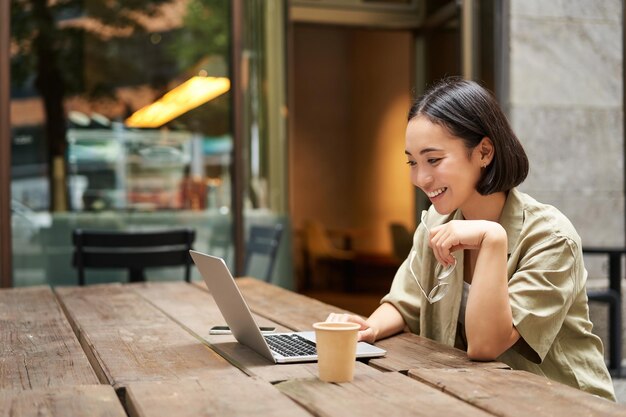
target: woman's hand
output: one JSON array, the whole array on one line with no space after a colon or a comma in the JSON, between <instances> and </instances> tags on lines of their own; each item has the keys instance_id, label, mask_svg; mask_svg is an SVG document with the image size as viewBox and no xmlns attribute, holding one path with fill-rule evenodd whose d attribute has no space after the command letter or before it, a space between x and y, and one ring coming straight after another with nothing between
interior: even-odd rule
<instances>
[{"instance_id":1,"label":"woman's hand","mask_svg":"<svg viewBox=\"0 0 626 417\"><path fill-rule=\"evenodd\" d=\"M359 324L361 327L358 334L358 341L362 341L370 343L374 343L375 342L378 331L371 327L369 323L365 320L359 316L348 314L335 313L331 313L326 320L328 322L350 322Z\"/></svg>"},{"instance_id":2,"label":"woman's hand","mask_svg":"<svg viewBox=\"0 0 626 417\"><path fill-rule=\"evenodd\" d=\"M468 357L475 360L493 360L513 345L521 337L513 325L512 314L508 290L507 261L507 233L501 225L495 222L483 220L454 220L443 225L432 228L429 243L438 261L445 265L454 261L450 252L466 249L477 251L465 313L465 328Z\"/></svg>"},{"instance_id":3,"label":"woman's hand","mask_svg":"<svg viewBox=\"0 0 626 417\"><path fill-rule=\"evenodd\" d=\"M445 224L431 228L429 239L429 245L433 250L435 256L440 264L446 266L454 264L455 260L451 253L459 250L470 249L480 249L483 242L488 236L502 234L503 231L502 226L495 222L484 220L453 220Z\"/></svg>"}]
</instances>

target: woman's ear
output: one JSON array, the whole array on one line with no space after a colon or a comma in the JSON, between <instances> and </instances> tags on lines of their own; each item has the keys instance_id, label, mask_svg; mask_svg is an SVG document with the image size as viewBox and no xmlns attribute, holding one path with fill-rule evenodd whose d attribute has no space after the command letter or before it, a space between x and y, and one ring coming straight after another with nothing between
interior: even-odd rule
<instances>
[{"instance_id":1,"label":"woman's ear","mask_svg":"<svg viewBox=\"0 0 626 417\"><path fill-rule=\"evenodd\" d=\"M490 164L493 159L494 153L494 147L493 143L490 138L485 136L481 141L476 148L478 150L481 166L481 167L485 168Z\"/></svg>"}]
</instances>

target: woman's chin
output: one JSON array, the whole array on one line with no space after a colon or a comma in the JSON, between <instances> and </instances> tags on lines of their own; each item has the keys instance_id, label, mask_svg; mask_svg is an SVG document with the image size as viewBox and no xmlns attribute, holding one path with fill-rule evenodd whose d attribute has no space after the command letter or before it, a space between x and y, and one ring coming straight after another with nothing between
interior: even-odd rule
<instances>
[{"instance_id":1,"label":"woman's chin","mask_svg":"<svg viewBox=\"0 0 626 417\"><path fill-rule=\"evenodd\" d=\"M451 214L454 210L449 207L444 206L442 205L438 205L434 203L432 204L438 214L443 215L447 215Z\"/></svg>"}]
</instances>

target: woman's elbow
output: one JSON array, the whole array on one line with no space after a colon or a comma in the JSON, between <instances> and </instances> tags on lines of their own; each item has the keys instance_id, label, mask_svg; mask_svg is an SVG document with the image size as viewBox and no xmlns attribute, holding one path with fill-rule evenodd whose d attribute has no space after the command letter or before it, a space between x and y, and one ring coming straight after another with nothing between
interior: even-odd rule
<instances>
[{"instance_id":1,"label":"woman's elbow","mask_svg":"<svg viewBox=\"0 0 626 417\"><path fill-rule=\"evenodd\" d=\"M516 328L512 326L510 331L506 333L502 332L500 335L494 334L489 337L472 337L473 333L467 335L468 346L467 353L469 359L479 361L493 361L514 345L520 338L520 335Z\"/></svg>"},{"instance_id":2,"label":"woman's elbow","mask_svg":"<svg viewBox=\"0 0 626 417\"><path fill-rule=\"evenodd\" d=\"M498 349L491 345L487 344L473 343L475 344L468 344L467 354L469 359L476 361L495 361L502 352Z\"/></svg>"}]
</instances>

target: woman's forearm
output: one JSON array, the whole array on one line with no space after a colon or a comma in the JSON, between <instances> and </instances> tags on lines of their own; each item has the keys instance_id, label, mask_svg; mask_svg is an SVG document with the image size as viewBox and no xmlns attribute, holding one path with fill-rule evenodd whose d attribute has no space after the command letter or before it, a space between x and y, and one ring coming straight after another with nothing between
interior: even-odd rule
<instances>
[{"instance_id":1,"label":"woman's forearm","mask_svg":"<svg viewBox=\"0 0 626 417\"><path fill-rule=\"evenodd\" d=\"M480 247L473 275L471 288L466 308L465 327L468 344L468 355L471 359L482 360L493 360L510 347L519 339L519 334L513 326L511 309L509 300L507 274L507 235L503 228L497 223L492 223L485 235Z\"/></svg>"},{"instance_id":2,"label":"woman's forearm","mask_svg":"<svg viewBox=\"0 0 626 417\"><path fill-rule=\"evenodd\" d=\"M375 340L379 340L388 337L401 331L404 329L405 325L404 319L398 310L391 303L383 303L374 311L366 321L374 333Z\"/></svg>"}]
</instances>

